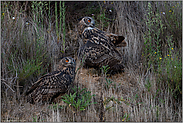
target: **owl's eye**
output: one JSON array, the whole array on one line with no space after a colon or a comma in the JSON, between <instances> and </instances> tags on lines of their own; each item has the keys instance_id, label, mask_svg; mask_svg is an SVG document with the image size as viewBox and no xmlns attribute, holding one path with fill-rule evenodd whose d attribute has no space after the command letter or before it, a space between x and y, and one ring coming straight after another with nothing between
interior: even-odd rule
<instances>
[{"instance_id":1,"label":"owl's eye","mask_svg":"<svg viewBox=\"0 0 183 123\"><path fill-rule=\"evenodd\" d=\"M70 62L68 61L70 60L66 60L66 63Z\"/></svg>"},{"instance_id":2,"label":"owl's eye","mask_svg":"<svg viewBox=\"0 0 183 123\"><path fill-rule=\"evenodd\" d=\"M88 19L89 24L91 21L91 19Z\"/></svg>"}]
</instances>

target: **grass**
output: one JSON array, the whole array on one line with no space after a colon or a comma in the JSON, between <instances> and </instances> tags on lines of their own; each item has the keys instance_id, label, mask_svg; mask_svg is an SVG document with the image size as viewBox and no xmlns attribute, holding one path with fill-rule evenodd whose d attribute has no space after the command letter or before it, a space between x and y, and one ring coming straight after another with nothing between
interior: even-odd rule
<instances>
[{"instance_id":1,"label":"grass","mask_svg":"<svg viewBox=\"0 0 183 123\"><path fill-rule=\"evenodd\" d=\"M82 121L91 122L105 121L108 122L143 122L153 122L167 121L182 122L182 42L182 2L167 1L159 2L84 2L85 7L77 3L61 2L7 2L1 2L1 97L1 121L52 122ZM122 52L125 65L125 72L116 74L111 76L107 76L108 66L101 67L102 74L90 73L90 69L85 69L80 66L77 70L76 80L74 83L76 86L72 93L67 93L60 98L58 103L39 105L34 105L27 103L23 96L28 87L34 83L38 77L54 70L59 58L65 56L77 57L76 53L78 48L76 31L77 18L84 16L91 16L92 14L96 21L96 26L103 30L125 36L125 40L129 46L118 49ZM111 7L116 10L116 18L109 19L113 21L108 22L109 16L105 9ZM81 7L77 10L71 11L74 6Z\"/></svg>"}]
</instances>

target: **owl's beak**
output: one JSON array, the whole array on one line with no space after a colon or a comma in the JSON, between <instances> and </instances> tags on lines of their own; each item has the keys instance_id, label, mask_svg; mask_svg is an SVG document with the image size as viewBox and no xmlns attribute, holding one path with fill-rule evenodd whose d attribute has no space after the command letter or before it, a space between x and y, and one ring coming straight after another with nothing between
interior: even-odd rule
<instances>
[{"instance_id":1,"label":"owl's beak","mask_svg":"<svg viewBox=\"0 0 183 123\"><path fill-rule=\"evenodd\" d=\"M76 66L76 62L73 62L71 63L74 68Z\"/></svg>"},{"instance_id":2,"label":"owl's beak","mask_svg":"<svg viewBox=\"0 0 183 123\"><path fill-rule=\"evenodd\" d=\"M92 26L93 28L95 25L95 23L93 23Z\"/></svg>"},{"instance_id":3,"label":"owl's beak","mask_svg":"<svg viewBox=\"0 0 183 123\"><path fill-rule=\"evenodd\" d=\"M90 23L90 27L94 27L95 25L95 21L93 21Z\"/></svg>"}]
</instances>

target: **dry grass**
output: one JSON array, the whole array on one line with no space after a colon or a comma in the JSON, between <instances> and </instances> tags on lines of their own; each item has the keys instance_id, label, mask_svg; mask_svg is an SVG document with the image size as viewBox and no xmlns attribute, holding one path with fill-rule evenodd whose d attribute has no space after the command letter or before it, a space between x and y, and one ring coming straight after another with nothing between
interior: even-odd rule
<instances>
[{"instance_id":1,"label":"dry grass","mask_svg":"<svg viewBox=\"0 0 183 123\"><path fill-rule=\"evenodd\" d=\"M146 22L148 17L144 15L147 13L148 2L115 2L111 4L111 2L95 2L87 3L86 6L88 5L99 6L99 12L94 13L94 17L101 29L109 31L118 34L124 35L128 46L119 49L124 55L125 67L124 72L105 77L105 75L92 68L88 69L82 68L78 71L74 85L77 85L82 88L87 88L87 90L96 95L92 98L92 102L97 102L97 104L93 104L89 106L83 111L76 112L73 108L67 105L60 99L57 104L33 105L26 102L23 95L27 89L37 78L46 73L54 70L57 62L60 57L67 56L71 56L76 59L77 58L76 53L79 46L77 42L76 26L71 24L76 24L76 17L81 16L87 16L86 13L90 13L93 9L79 13L78 15L72 16L72 11L67 2L68 8L68 16L66 16L66 32L65 53L62 52L63 48L62 44L63 40L56 35L55 26L55 21L50 21L46 19L44 23L48 23L41 27L32 17L39 17L36 15L31 16L26 13L26 3L21 6L16 2L1 2L2 15L1 16L1 97L1 121L4 122L12 121L19 122L34 122L38 121L51 122L71 122L75 121L96 122L100 121L101 110L104 112L102 120L109 122L119 122L124 121L139 122L146 121L181 122L182 120L182 99L175 99L170 90L164 81L159 81L158 74L150 68L144 68L144 60L142 56L144 45L144 41L143 36L147 28ZM116 19L108 24L102 16L103 4L104 6L111 5L117 10ZM178 42L173 46L176 51L182 47L181 42L181 36L179 33L175 33L176 31L183 32L179 28L175 26L173 31L169 31L173 28L167 29L166 34L171 34L175 37L172 38ZM154 12L158 8L160 12L165 11L166 7L163 2L154 2ZM167 2L169 6L183 4L180 2ZM100 97L102 92L103 93L102 98L104 107L101 107ZM171 20L165 19L163 21L168 22L165 24L170 24ZM54 19L54 12L52 8L52 16ZM73 21L67 20L67 19L72 17ZM77 61L77 67L79 67L79 61ZM47 17L43 10L44 16L42 17ZM64 36L62 32L60 36ZM177 8L178 10L183 7Z\"/></svg>"},{"instance_id":2,"label":"dry grass","mask_svg":"<svg viewBox=\"0 0 183 123\"><path fill-rule=\"evenodd\" d=\"M165 92L161 95L157 97L156 94L156 82L154 77L152 73L146 73L146 77L148 77L152 83L152 87L149 92L144 84L145 82L144 75L139 75L138 72L130 69L125 69L125 73L115 75L111 77L106 77L114 82L107 88L105 85L106 81L103 81L104 88L103 91L103 98L104 102L108 102L104 106L104 115L105 121L110 122L133 121L131 122L162 121L182 121L182 109L180 108L175 110L173 106L175 105L172 97L169 92ZM77 121L94 122L99 121L99 105L100 91L101 87L99 86L101 81L100 80L101 77L97 75L99 74L88 73L88 70L82 68L79 77L79 86L84 88L85 87L92 92L90 93L96 95L92 101L99 102L90 106L84 111L80 112L76 115L73 109L68 107L61 101L58 105L61 107L57 107L52 104L41 105L33 105L26 102L22 99L16 102L16 99L12 99L12 102L8 97L7 99L3 98L2 101L2 121L28 121L30 122L37 118L37 121L57 122L62 121L62 122L71 121ZM106 101L112 97L117 100ZM176 106L181 106L179 101ZM112 107L109 110L108 107ZM114 88L114 84L116 85Z\"/></svg>"}]
</instances>

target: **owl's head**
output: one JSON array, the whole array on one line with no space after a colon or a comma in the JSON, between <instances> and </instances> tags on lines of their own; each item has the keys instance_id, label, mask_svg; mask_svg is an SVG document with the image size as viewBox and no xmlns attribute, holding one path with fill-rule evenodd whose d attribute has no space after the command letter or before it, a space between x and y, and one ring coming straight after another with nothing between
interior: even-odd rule
<instances>
[{"instance_id":1,"label":"owl's head","mask_svg":"<svg viewBox=\"0 0 183 123\"><path fill-rule=\"evenodd\" d=\"M84 25L86 27L94 27L95 26L95 22L93 18L89 17L83 17L79 19L79 24Z\"/></svg>"},{"instance_id":2,"label":"owl's head","mask_svg":"<svg viewBox=\"0 0 183 123\"><path fill-rule=\"evenodd\" d=\"M65 57L63 58L59 61L57 69L62 69L64 67L71 67L75 68L76 67L76 63L74 59L70 57Z\"/></svg>"}]
</instances>

